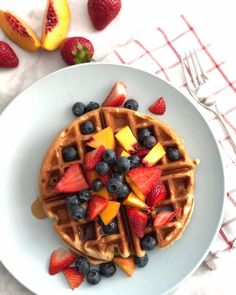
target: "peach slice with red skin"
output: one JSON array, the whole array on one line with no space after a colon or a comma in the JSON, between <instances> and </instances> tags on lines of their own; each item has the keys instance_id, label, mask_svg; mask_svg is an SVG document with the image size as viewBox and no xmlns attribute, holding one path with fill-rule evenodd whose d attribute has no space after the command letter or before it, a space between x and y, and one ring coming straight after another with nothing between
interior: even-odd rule
<instances>
[{"instance_id":1,"label":"peach slice with red skin","mask_svg":"<svg viewBox=\"0 0 236 295\"><path fill-rule=\"evenodd\" d=\"M42 48L51 51L57 49L60 45L67 35L69 29L71 16L70 10L68 5L67 0L48 0L48 1L45 13L42 34Z\"/></svg>"},{"instance_id":2,"label":"peach slice with red skin","mask_svg":"<svg viewBox=\"0 0 236 295\"><path fill-rule=\"evenodd\" d=\"M157 143L149 152L143 159L142 162L146 167L151 167L155 165L166 153L164 149L160 143Z\"/></svg>"},{"instance_id":3,"label":"peach slice with red skin","mask_svg":"<svg viewBox=\"0 0 236 295\"><path fill-rule=\"evenodd\" d=\"M31 28L19 17L10 11L4 11L0 10L0 26L5 34L7 35L9 39L15 43L20 47L28 51L35 51L41 46L40 42L38 38Z\"/></svg>"},{"instance_id":4,"label":"peach slice with red skin","mask_svg":"<svg viewBox=\"0 0 236 295\"><path fill-rule=\"evenodd\" d=\"M92 136L86 144L89 146L93 148L97 148L102 145L107 149L115 149L115 140L113 131L111 127L107 127L105 128L93 135Z\"/></svg>"},{"instance_id":5,"label":"peach slice with red skin","mask_svg":"<svg viewBox=\"0 0 236 295\"><path fill-rule=\"evenodd\" d=\"M130 193L123 202L122 204L129 207L132 207L140 209L147 210L149 211L149 208L147 204L145 203L132 192L130 192Z\"/></svg>"},{"instance_id":6,"label":"peach slice with red skin","mask_svg":"<svg viewBox=\"0 0 236 295\"><path fill-rule=\"evenodd\" d=\"M119 143L126 151L126 152L130 153L134 152L137 148L138 143L137 140L133 134L129 126L125 126L115 134L115 136Z\"/></svg>"},{"instance_id":7,"label":"peach slice with red skin","mask_svg":"<svg viewBox=\"0 0 236 295\"><path fill-rule=\"evenodd\" d=\"M135 264L132 258L128 257L130 258L114 257L113 260L114 263L121 269L130 276L132 276L134 274L135 270Z\"/></svg>"}]
</instances>

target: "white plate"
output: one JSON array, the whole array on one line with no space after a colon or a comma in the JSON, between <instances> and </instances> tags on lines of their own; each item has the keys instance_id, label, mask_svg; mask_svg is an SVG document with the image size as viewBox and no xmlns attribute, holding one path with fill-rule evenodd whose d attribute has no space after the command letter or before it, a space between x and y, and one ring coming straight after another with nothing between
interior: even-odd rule
<instances>
[{"instance_id":1,"label":"white plate","mask_svg":"<svg viewBox=\"0 0 236 295\"><path fill-rule=\"evenodd\" d=\"M124 81L127 86L128 97L137 98L140 105L139 112L146 112L149 105L158 97L164 96L167 104L167 111L161 118L171 125L175 130L181 134L192 159L199 158L201 162L196 173L195 207L192 219L182 238L167 250L155 250L150 253L150 263L146 268L138 269L133 277L129 278L119 270L113 278L103 279L100 284L94 287L84 283L79 289L79 294L114 295L131 293L140 295L144 291L148 294L163 294L171 291L197 268L207 254L210 245L218 230L222 215L224 191L224 178L222 164L218 149L210 129L198 111L186 97L169 84L146 72L125 66L93 63L79 66L69 67L51 74L36 82L18 96L3 113L0 118L0 132L1 136L0 155L0 192L1 200L0 213L1 235L1 260L10 272L24 285L37 294L72 294L62 273L53 277L48 275L48 263L51 252L61 244L50 225L52 220L37 221L31 214L31 204L37 195L38 179L41 161L50 143L57 133L67 124L74 119L71 110L73 103L79 100L86 102L93 100L102 101L114 83L118 80Z\"/></svg>"}]
</instances>

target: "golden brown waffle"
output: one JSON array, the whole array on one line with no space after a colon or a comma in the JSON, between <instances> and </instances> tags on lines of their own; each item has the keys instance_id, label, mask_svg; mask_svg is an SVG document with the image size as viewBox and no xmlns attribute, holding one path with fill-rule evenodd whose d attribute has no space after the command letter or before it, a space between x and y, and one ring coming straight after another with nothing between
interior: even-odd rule
<instances>
[{"instance_id":1,"label":"golden brown waffle","mask_svg":"<svg viewBox=\"0 0 236 295\"><path fill-rule=\"evenodd\" d=\"M145 229L145 233L151 233L156 236L158 243L158 247L165 247L171 244L181 236L189 221L192 213L193 207L194 169L197 163L190 159L185 149L181 137L166 124L162 121L147 115L142 115L136 112L122 108L113 108L109 107L95 110L84 115L75 120L61 132L51 144L42 164L39 184L40 196L40 200L48 217L55 219L54 227L58 235L71 250L76 253L86 255L92 262L97 263L104 261L112 260L114 255L119 255L123 257L127 257L134 253L139 256L143 256L145 252L140 248L140 239L135 236L128 222L124 212L121 209L116 218L118 226L118 233L108 235L103 232L98 219L92 222L85 220L78 221L71 218L65 203L65 196L59 195L55 188L56 183L63 175L67 167L74 163L81 163L87 149L86 142L92 135L83 135L80 131L80 125L87 120L91 120L96 128L96 132L108 126L112 128L115 133L127 125L131 128L133 134L137 137L138 128L149 127L154 135L165 149L169 147L177 147L180 153L180 160L171 163L165 155L157 164L162 170L162 178L169 193L168 199L161 202L151 214L154 219L157 210L162 206L170 206L174 209L178 207L183 211L177 215L175 220L158 230L154 230L153 226L149 226ZM64 162L62 156L62 149L69 146L73 146L77 148L79 156L78 160L71 162Z\"/></svg>"}]
</instances>

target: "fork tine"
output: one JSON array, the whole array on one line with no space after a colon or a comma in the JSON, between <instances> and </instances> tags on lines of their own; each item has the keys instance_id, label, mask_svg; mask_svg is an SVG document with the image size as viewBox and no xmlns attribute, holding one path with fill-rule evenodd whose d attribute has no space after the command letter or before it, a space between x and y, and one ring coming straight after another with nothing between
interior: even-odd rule
<instances>
[{"instance_id":1,"label":"fork tine","mask_svg":"<svg viewBox=\"0 0 236 295\"><path fill-rule=\"evenodd\" d=\"M196 79L196 73L194 68L192 62L190 62L190 55L187 55L185 52L185 59L188 67L189 73L191 77L192 82L194 87L195 88L199 86L198 81Z\"/></svg>"},{"instance_id":2,"label":"fork tine","mask_svg":"<svg viewBox=\"0 0 236 295\"><path fill-rule=\"evenodd\" d=\"M207 80L208 80L208 78L200 63L197 53L195 49L193 49L194 53L196 59L201 72L201 76L204 82Z\"/></svg>"},{"instance_id":3,"label":"fork tine","mask_svg":"<svg viewBox=\"0 0 236 295\"><path fill-rule=\"evenodd\" d=\"M193 83L191 79L190 74L190 73L184 60L181 56L180 59L181 57L181 62L184 74L185 79L187 84L188 89L191 94L194 94L192 93Z\"/></svg>"},{"instance_id":4,"label":"fork tine","mask_svg":"<svg viewBox=\"0 0 236 295\"><path fill-rule=\"evenodd\" d=\"M191 50L190 53L190 57L196 74L196 79L197 81L199 86L204 84L205 81L202 76L201 71L199 64L199 60L197 63L196 58L196 57L194 53Z\"/></svg>"}]
</instances>

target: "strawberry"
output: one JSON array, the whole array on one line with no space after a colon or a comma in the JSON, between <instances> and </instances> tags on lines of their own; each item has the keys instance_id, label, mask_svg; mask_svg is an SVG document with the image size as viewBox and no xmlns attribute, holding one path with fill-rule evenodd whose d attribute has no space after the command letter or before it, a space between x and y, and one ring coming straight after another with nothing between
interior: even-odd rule
<instances>
[{"instance_id":1,"label":"strawberry","mask_svg":"<svg viewBox=\"0 0 236 295\"><path fill-rule=\"evenodd\" d=\"M134 232L137 237L142 238L144 235L144 230L147 224L148 220L148 216L145 214L141 212L136 209L132 208L127 208L127 215L132 228Z\"/></svg>"},{"instance_id":2,"label":"strawberry","mask_svg":"<svg viewBox=\"0 0 236 295\"><path fill-rule=\"evenodd\" d=\"M92 42L87 39L83 37L68 37L70 38L65 38L60 47L60 52L63 59L66 64L69 65L79 64L81 63L90 62L93 56L94 52L94 48Z\"/></svg>"},{"instance_id":3,"label":"strawberry","mask_svg":"<svg viewBox=\"0 0 236 295\"><path fill-rule=\"evenodd\" d=\"M49 268L49 274L52 275L53 275L61 271L69 266L75 261L76 258L77 257L72 254L71 253L60 248L58 248L52 252L50 259Z\"/></svg>"},{"instance_id":4,"label":"strawberry","mask_svg":"<svg viewBox=\"0 0 236 295\"><path fill-rule=\"evenodd\" d=\"M155 228L160 228L166 225L174 219L177 215L177 214L181 212L181 208L179 208L174 211L164 210L160 211L156 216L153 224Z\"/></svg>"},{"instance_id":5,"label":"strawberry","mask_svg":"<svg viewBox=\"0 0 236 295\"><path fill-rule=\"evenodd\" d=\"M142 193L142 194L147 195L149 194L157 180L160 178L161 172L162 172L160 168L156 166L149 167L139 166L139 167L131 169L128 173L129 178L133 181Z\"/></svg>"},{"instance_id":6,"label":"strawberry","mask_svg":"<svg viewBox=\"0 0 236 295\"><path fill-rule=\"evenodd\" d=\"M80 164L72 164L66 171L65 173L59 182L57 183L56 188L57 191L63 193L71 193L78 192L81 190L87 189L90 187L89 186L86 181L82 172L82 170Z\"/></svg>"},{"instance_id":7,"label":"strawberry","mask_svg":"<svg viewBox=\"0 0 236 295\"><path fill-rule=\"evenodd\" d=\"M156 102L149 107L149 111L153 113L154 114L161 115L165 113L166 109L166 105L163 97L160 97L160 98L156 100Z\"/></svg>"},{"instance_id":8,"label":"strawberry","mask_svg":"<svg viewBox=\"0 0 236 295\"><path fill-rule=\"evenodd\" d=\"M88 12L91 20L94 26L97 30L103 30L118 14L121 8L121 0L89 0L88 3Z\"/></svg>"},{"instance_id":9,"label":"strawberry","mask_svg":"<svg viewBox=\"0 0 236 295\"><path fill-rule=\"evenodd\" d=\"M100 147L90 152L87 152L84 157L84 166L85 170L94 170L97 164L102 161L102 157L104 150L105 152L105 148L102 144Z\"/></svg>"},{"instance_id":10,"label":"strawberry","mask_svg":"<svg viewBox=\"0 0 236 295\"><path fill-rule=\"evenodd\" d=\"M126 86L123 82L119 81L117 82L116 82L112 89L105 100L102 105L104 107L111 107L109 106L117 107L121 105L122 105L126 98Z\"/></svg>"},{"instance_id":11,"label":"strawberry","mask_svg":"<svg viewBox=\"0 0 236 295\"><path fill-rule=\"evenodd\" d=\"M99 176L99 178L103 184L104 185L106 185L108 181L110 178L111 177L107 174Z\"/></svg>"},{"instance_id":12,"label":"strawberry","mask_svg":"<svg viewBox=\"0 0 236 295\"><path fill-rule=\"evenodd\" d=\"M81 283L82 283L84 279L84 275L75 269L75 267L68 267L63 270L63 272L72 290L73 289L78 288Z\"/></svg>"},{"instance_id":13,"label":"strawberry","mask_svg":"<svg viewBox=\"0 0 236 295\"><path fill-rule=\"evenodd\" d=\"M138 148L136 152L135 151L135 155L137 155L141 157L144 156L150 152L150 149L142 148Z\"/></svg>"},{"instance_id":14,"label":"strawberry","mask_svg":"<svg viewBox=\"0 0 236 295\"><path fill-rule=\"evenodd\" d=\"M12 68L17 67L19 62L18 58L13 50L6 42L0 41L0 68Z\"/></svg>"},{"instance_id":15,"label":"strawberry","mask_svg":"<svg viewBox=\"0 0 236 295\"><path fill-rule=\"evenodd\" d=\"M159 202L166 198L167 194L167 191L164 184L161 180L158 180L154 185L152 189L148 195L146 201L148 205L148 206L153 207Z\"/></svg>"},{"instance_id":16,"label":"strawberry","mask_svg":"<svg viewBox=\"0 0 236 295\"><path fill-rule=\"evenodd\" d=\"M105 198L95 195L89 200L88 205L88 212L89 220L94 220L105 208L108 204L108 200L105 199Z\"/></svg>"}]
</instances>

